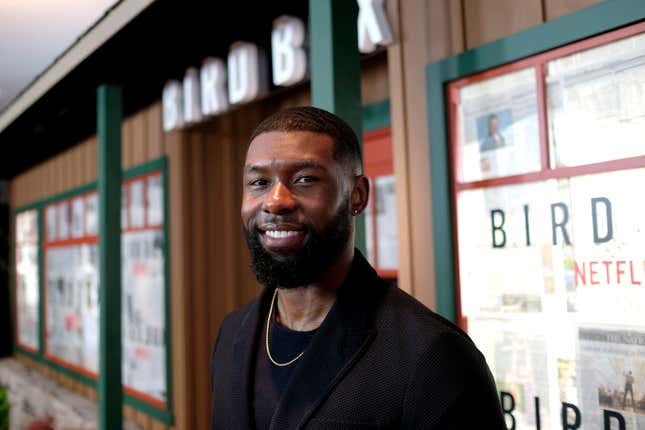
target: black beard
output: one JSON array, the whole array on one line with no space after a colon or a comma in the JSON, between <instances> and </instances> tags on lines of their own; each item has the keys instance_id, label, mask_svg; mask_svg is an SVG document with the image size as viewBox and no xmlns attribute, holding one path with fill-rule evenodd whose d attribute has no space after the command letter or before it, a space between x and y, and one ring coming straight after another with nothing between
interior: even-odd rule
<instances>
[{"instance_id":1,"label":"black beard","mask_svg":"<svg viewBox=\"0 0 645 430\"><path fill-rule=\"evenodd\" d=\"M294 288L310 284L320 280L324 274L337 260L347 245L350 235L350 224L349 199L345 200L338 212L322 232L317 232L309 225L305 225L305 231L306 237L302 247L296 255L280 256L273 256L262 246L255 222L250 231L244 228L245 237L251 258L251 267L258 281L263 285L270 288Z\"/></svg>"}]
</instances>

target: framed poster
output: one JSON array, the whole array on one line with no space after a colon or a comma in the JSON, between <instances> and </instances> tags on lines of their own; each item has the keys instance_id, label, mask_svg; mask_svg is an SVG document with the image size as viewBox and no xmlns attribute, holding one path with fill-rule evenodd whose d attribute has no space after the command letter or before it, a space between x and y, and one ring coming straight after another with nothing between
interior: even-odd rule
<instances>
[{"instance_id":1,"label":"framed poster","mask_svg":"<svg viewBox=\"0 0 645 430\"><path fill-rule=\"evenodd\" d=\"M123 183L122 230L122 381L126 397L145 403L164 413L169 410L169 370L168 353L166 248L164 171L157 166L161 163L152 163L155 167L134 176L127 174ZM93 190L49 202L42 208L46 232L43 248L45 344L44 353L45 359L92 379L97 379L99 370L99 313L98 194ZM23 244L27 245L27 233L20 235ZM37 252L37 242L34 238L33 249ZM38 274L36 258L34 273ZM37 305L34 312L38 316Z\"/></svg>"},{"instance_id":2,"label":"framed poster","mask_svg":"<svg viewBox=\"0 0 645 430\"><path fill-rule=\"evenodd\" d=\"M645 428L645 231L645 202L638 187L645 182L645 112L641 98L645 93L645 23L637 25L454 81L447 88L451 126L452 176L458 287L459 320L487 359L500 391L513 398L515 406L509 413L518 428L561 429L563 417L571 425L579 420L584 429L603 429L605 416L626 430ZM509 147L518 147L516 156L509 155Z\"/></svg>"}]
</instances>

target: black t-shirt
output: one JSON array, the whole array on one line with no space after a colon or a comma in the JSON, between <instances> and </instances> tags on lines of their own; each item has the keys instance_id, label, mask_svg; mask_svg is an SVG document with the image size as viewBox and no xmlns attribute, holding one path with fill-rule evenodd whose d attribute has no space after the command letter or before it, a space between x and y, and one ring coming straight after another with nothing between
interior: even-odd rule
<instances>
[{"instance_id":1,"label":"black t-shirt","mask_svg":"<svg viewBox=\"0 0 645 430\"><path fill-rule=\"evenodd\" d=\"M253 405L256 430L262 430L269 429L272 418L279 400L299 360L287 366L281 367L274 365L267 356L265 340L266 332L266 321L262 333L257 345L254 381L254 392ZM306 331L294 331L286 328L277 323L272 317L269 335L269 346L273 359L279 363L289 362L307 348L316 330Z\"/></svg>"}]
</instances>

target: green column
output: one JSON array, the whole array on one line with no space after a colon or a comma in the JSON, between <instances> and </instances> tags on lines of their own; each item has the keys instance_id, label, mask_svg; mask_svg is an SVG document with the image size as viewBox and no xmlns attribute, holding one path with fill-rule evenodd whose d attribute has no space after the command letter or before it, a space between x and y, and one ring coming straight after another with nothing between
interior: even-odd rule
<instances>
[{"instance_id":1,"label":"green column","mask_svg":"<svg viewBox=\"0 0 645 430\"><path fill-rule=\"evenodd\" d=\"M360 66L360 55L358 49L357 24L358 8L356 0L309 0L310 60L312 105L332 112L344 119L354 130L362 143L362 120ZM356 246L365 253L365 219L361 215L356 221Z\"/></svg>"},{"instance_id":2,"label":"green column","mask_svg":"<svg viewBox=\"0 0 645 430\"><path fill-rule=\"evenodd\" d=\"M118 430L122 428L121 343L121 182L121 142L122 98L120 86L102 85L97 90L98 164L99 224L99 290L100 306L99 327L100 333L98 394L99 398L99 429L104 430Z\"/></svg>"}]
</instances>

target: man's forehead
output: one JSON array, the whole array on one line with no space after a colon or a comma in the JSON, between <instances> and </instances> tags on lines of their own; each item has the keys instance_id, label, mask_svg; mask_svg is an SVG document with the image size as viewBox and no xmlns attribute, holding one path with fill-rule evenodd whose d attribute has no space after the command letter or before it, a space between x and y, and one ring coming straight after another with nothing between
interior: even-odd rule
<instances>
[{"instance_id":1,"label":"man's forehead","mask_svg":"<svg viewBox=\"0 0 645 430\"><path fill-rule=\"evenodd\" d=\"M269 131L256 136L250 143L246 155L246 165L260 163L296 162L306 160L322 163L333 161L334 143L332 138L325 134L306 131Z\"/></svg>"}]
</instances>

